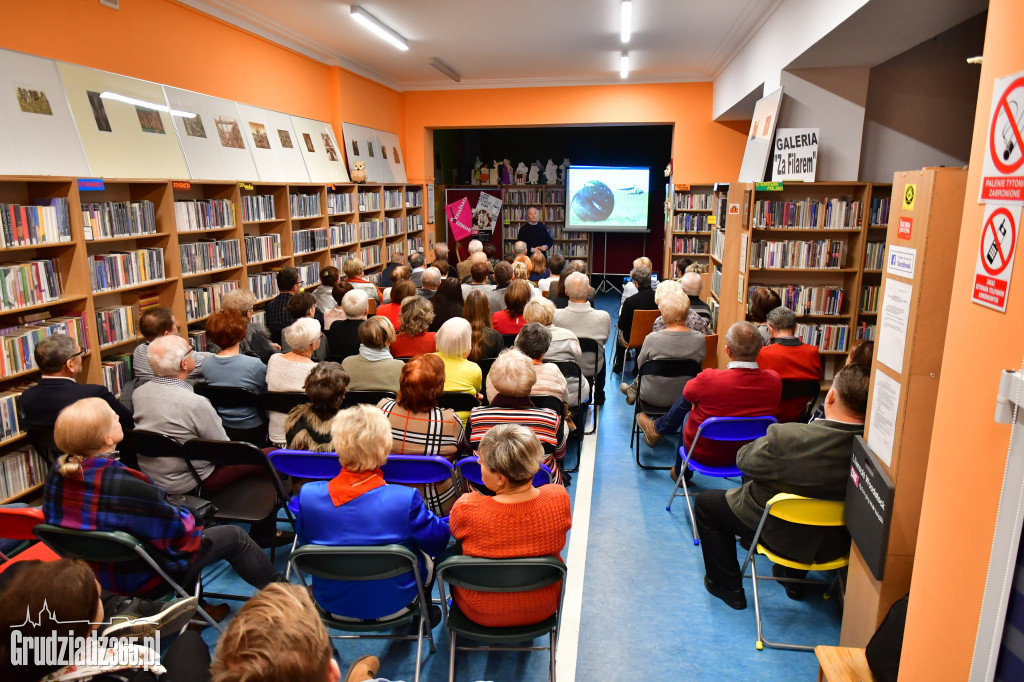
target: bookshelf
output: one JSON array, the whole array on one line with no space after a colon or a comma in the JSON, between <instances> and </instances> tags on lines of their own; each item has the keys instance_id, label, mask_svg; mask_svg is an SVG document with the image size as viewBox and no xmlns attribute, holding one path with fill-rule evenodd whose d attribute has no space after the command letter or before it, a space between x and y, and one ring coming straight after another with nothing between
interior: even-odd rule
<instances>
[{"instance_id":1,"label":"bookshelf","mask_svg":"<svg viewBox=\"0 0 1024 682\"><path fill-rule=\"evenodd\" d=\"M705 266L706 271L710 271L713 229L718 223L716 208L718 197L715 190L716 185L694 185L676 184L668 186L665 232L665 241L663 271L663 278L675 278L674 263L681 258L687 257Z\"/></svg>"},{"instance_id":2,"label":"bookshelf","mask_svg":"<svg viewBox=\"0 0 1024 682\"><path fill-rule=\"evenodd\" d=\"M366 263L369 278L379 275L391 248L407 251L409 243L424 244L424 187L420 185L342 185L176 181L166 180L105 180L103 190L80 192L75 179L0 176L0 211L4 218L4 248L0 250L0 273L18 272L18 287L0 287L0 430L0 468L7 456L27 449L27 442L12 415L16 394L39 376L31 357L35 343L48 329L78 333L85 353L80 381L105 384L116 393L131 376L130 355L140 339L135 325L144 307L160 305L173 309L183 336L202 339L206 317L217 308L224 292L238 286L252 289L262 306L276 294L275 272L283 267L299 267L307 285L318 284L320 269L352 255L378 254ZM66 225L63 235L53 224L17 223L21 208L56 201L67 205L62 218L47 213L46 220ZM38 276L47 295L24 297L38 287L26 284ZM12 500L38 490L36 483L8 499ZM384 235L385 218L393 218L391 234Z\"/></svg>"},{"instance_id":3,"label":"bookshelf","mask_svg":"<svg viewBox=\"0 0 1024 682\"><path fill-rule=\"evenodd\" d=\"M505 257L511 257L513 244L522 225L527 223L527 210L531 207L536 207L540 214L540 221L548 227L554 241L550 253L559 252L568 260L584 260L587 264L588 272L592 272L592 248L590 232L570 231L565 230L565 188L561 185L500 185L504 190L504 225L503 240Z\"/></svg>"}]
</instances>

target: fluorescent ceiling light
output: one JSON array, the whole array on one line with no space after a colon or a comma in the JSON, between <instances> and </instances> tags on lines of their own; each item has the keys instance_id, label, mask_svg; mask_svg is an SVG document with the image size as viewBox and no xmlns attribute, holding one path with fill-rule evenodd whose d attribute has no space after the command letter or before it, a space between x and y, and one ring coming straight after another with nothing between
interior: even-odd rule
<instances>
[{"instance_id":1,"label":"fluorescent ceiling light","mask_svg":"<svg viewBox=\"0 0 1024 682\"><path fill-rule=\"evenodd\" d=\"M195 118L197 114L190 112L179 110L174 110L165 105L150 102L108 91L104 91L100 96L103 99L107 99L117 101L132 105L162 112L168 113L172 116L178 116L184 118Z\"/></svg>"},{"instance_id":2,"label":"fluorescent ceiling light","mask_svg":"<svg viewBox=\"0 0 1024 682\"><path fill-rule=\"evenodd\" d=\"M625 79L628 77L630 69L630 63L628 51L622 51L620 58L620 78Z\"/></svg>"},{"instance_id":3,"label":"fluorescent ceiling light","mask_svg":"<svg viewBox=\"0 0 1024 682\"><path fill-rule=\"evenodd\" d=\"M434 56L430 61L430 65L456 82L460 82L461 78L460 74L442 60Z\"/></svg>"},{"instance_id":4,"label":"fluorescent ceiling light","mask_svg":"<svg viewBox=\"0 0 1024 682\"><path fill-rule=\"evenodd\" d=\"M405 51L409 49L406 39L374 16L358 5L352 5L350 11L350 16L379 37L383 39L399 49Z\"/></svg>"},{"instance_id":5,"label":"fluorescent ceiling light","mask_svg":"<svg viewBox=\"0 0 1024 682\"><path fill-rule=\"evenodd\" d=\"M622 0L621 5L621 42L625 44L629 43L631 35L631 20L632 0Z\"/></svg>"}]
</instances>

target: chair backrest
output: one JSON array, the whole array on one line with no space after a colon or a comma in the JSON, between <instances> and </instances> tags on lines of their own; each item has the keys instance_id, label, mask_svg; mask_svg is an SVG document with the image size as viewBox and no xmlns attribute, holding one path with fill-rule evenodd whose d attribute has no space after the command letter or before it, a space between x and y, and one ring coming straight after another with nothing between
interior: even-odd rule
<instances>
[{"instance_id":1,"label":"chair backrest","mask_svg":"<svg viewBox=\"0 0 1024 682\"><path fill-rule=\"evenodd\" d=\"M301 450L277 449L269 453L267 458L273 468L281 474L301 478L320 480L330 480L337 476L342 469L338 456L332 452L317 452Z\"/></svg>"},{"instance_id":2,"label":"chair backrest","mask_svg":"<svg viewBox=\"0 0 1024 682\"><path fill-rule=\"evenodd\" d=\"M482 480L478 456L469 456L461 460L456 464L456 468L465 479L479 486L486 488ZM545 464L541 463L540 468L533 478L533 486L537 487L551 483L553 476L551 469Z\"/></svg>"},{"instance_id":3,"label":"chair backrest","mask_svg":"<svg viewBox=\"0 0 1024 682\"><path fill-rule=\"evenodd\" d=\"M368 302L367 317L372 316L376 314L377 302L373 297L369 297Z\"/></svg>"},{"instance_id":4,"label":"chair backrest","mask_svg":"<svg viewBox=\"0 0 1024 682\"><path fill-rule=\"evenodd\" d=\"M286 414L291 411L294 407L310 402L309 398L305 393L299 392L265 392L260 395L260 404L261 408L267 411L279 412Z\"/></svg>"},{"instance_id":5,"label":"chair backrest","mask_svg":"<svg viewBox=\"0 0 1024 682\"><path fill-rule=\"evenodd\" d=\"M572 360L562 360L558 361L545 361L557 366L567 382L576 381L576 405L583 403L583 394L582 390L583 386L583 371L581 366Z\"/></svg>"},{"instance_id":6,"label":"chair backrest","mask_svg":"<svg viewBox=\"0 0 1024 682\"><path fill-rule=\"evenodd\" d=\"M125 433L125 440L130 439L131 444L138 455L156 458L168 457L185 459L184 445L164 434L143 430L135 429Z\"/></svg>"},{"instance_id":7,"label":"chair backrest","mask_svg":"<svg viewBox=\"0 0 1024 682\"><path fill-rule=\"evenodd\" d=\"M770 425L778 422L773 416L758 416L756 417L709 417L700 424L691 447L695 452L698 440L702 439L706 440L736 442L749 442L765 436Z\"/></svg>"},{"instance_id":8,"label":"chair backrest","mask_svg":"<svg viewBox=\"0 0 1024 682\"><path fill-rule=\"evenodd\" d=\"M209 384L200 382L193 387L195 392L209 399L215 408L226 408L249 407L258 408L260 404L260 395L245 388L237 387L214 386Z\"/></svg>"},{"instance_id":9,"label":"chair backrest","mask_svg":"<svg viewBox=\"0 0 1024 682\"><path fill-rule=\"evenodd\" d=\"M515 346L515 342L519 334L501 334L504 344L504 348L512 348Z\"/></svg>"},{"instance_id":10,"label":"chair backrest","mask_svg":"<svg viewBox=\"0 0 1024 682\"><path fill-rule=\"evenodd\" d=\"M495 559L458 555L445 559L438 567L438 577L446 583L465 589L483 592L522 592L540 589L564 580L567 570L565 564L556 558L547 556Z\"/></svg>"},{"instance_id":11,"label":"chair backrest","mask_svg":"<svg viewBox=\"0 0 1024 682\"><path fill-rule=\"evenodd\" d=\"M359 404L366 404L375 405L382 400L388 398L396 398L396 393L389 391L351 390L346 392L342 405L343 409Z\"/></svg>"},{"instance_id":12,"label":"chair backrest","mask_svg":"<svg viewBox=\"0 0 1024 682\"><path fill-rule=\"evenodd\" d=\"M377 546L320 546L311 544L302 546L291 553L289 560L303 573L327 580L354 581L380 580L418 571L417 559L411 550L400 544L393 544Z\"/></svg>"},{"instance_id":13,"label":"chair backrest","mask_svg":"<svg viewBox=\"0 0 1024 682\"><path fill-rule=\"evenodd\" d=\"M718 368L718 334L713 334L705 336L705 358L701 369L714 369Z\"/></svg>"},{"instance_id":14,"label":"chair backrest","mask_svg":"<svg viewBox=\"0 0 1024 682\"><path fill-rule=\"evenodd\" d=\"M269 464L261 449L250 443L239 441L227 441L200 439L191 439L184 444L185 456L187 460L205 460L217 466L254 465L270 470Z\"/></svg>"},{"instance_id":15,"label":"chair backrest","mask_svg":"<svg viewBox=\"0 0 1024 682\"><path fill-rule=\"evenodd\" d=\"M766 507L770 515L792 523L817 526L845 526L844 514L845 508L845 501L824 500L805 497L789 493L778 493L769 500Z\"/></svg>"},{"instance_id":16,"label":"chair backrest","mask_svg":"<svg viewBox=\"0 0 1024 682\"><path fill-rule=\"evenodd\" d=\"M635 310L633 314L632 321L627 348L640 348L646 336L652 332L654 322L661 314L659 310Z\"/></svg>"},{"instance_id":17,"label":"chair backrest","mask_svg":"<svg viewBox=\"0 0 1024 682\"><path fill-rule=\"evenodd\" d=\"M817 380L782 379L782 388L781 401L802 400L806 401L803 411L796 421L807 422L814 404L817 400L821 392L820 382Z\"/></svg>"},{"instance_id":18,"label":"chair backrest","mask_svg":"<svg viewBox=\"0 0 1024 682\"><path fill-rule=\"evenodd\" d=\"M587 376L591 380L596 374L596 370L600 356L602 356L604 351L603 346L595 339L583 337L578 338L582 355L585 356L589 354L593 354L594 358L592 365L595 369L594 374Z\"/></svg>"},{"instance_id":19,"label":"chair backrest","mask_svg":"<svg viewBox=\"0 0 1024 682\"><path fill-rule=\"evenodd\" d=\"M56 444L54 440L53 429L49 428L35 426L31 426L26 429L28 439L33 447L46 462L52 465L58 458L64 454Z\"/></svg>"},{"instance_id":20,"label":"chair backrest","mask_svg":"<svg viewBox=\"0 0 1024 682\"><path fill-rule=\"evenodd\" d=\"M647 360L639 369L638 377L650 376L669 377L695 377L701 372L701 366L694 360L665 359Z\"/></svg>"},{"instance_id":21,"label":"chair backrest","mask_svg":"<svg viewBox=\"0 0 1024 682\"><path fill-rule=\"evenodd\" d=\"M450 461L440 456L409 455L391 454L382 469L385 482L406 485L433 484L452 479L455 472L454 468Z\"/></svg>"},{"instance_id":22,"label":"chair backrest","mask_svg":"<svg viewBox=\"0 0 1024 682\"><path fill-rule=\"evenodd\" d=\"M48 524L38 524L34 530L34 534L51 549L62 557L98 563L119 563L136 560L141 558L136 548L144 548L140 541L124 531L88 531L65 528Z\"/></svg>"},{"instance_id":23,"label":"chair backrest","mask_svg":"<svg viewBox=\"0 0 1024 682\"><path fill-rule=\"evenodd\" d=\"M482 376L481 385L482 387L486 387L486 382L488 374L496 358L482 358L476 361L475 361L481 369Z\"/></svg>"},{"instance_id":24,"label":"chair backrest","mask_svg":"<svg viewBox=\"0 0 1024 682\"><path fill-rule=\"evenodd\" d=\"M457 412L467 412L480 405L480 401L473 395L462 392L449 392L445 391L438 400L438 406L443 409L451 409Z\"/></svg>"},{"instance_id":25,"label":"chair backrest","mask_svg":"<svg viewBox=\"0 0 1024 682\"><path fill-rule=\"evenodd\" d=\"M0 538L12 540L34 540L36 536L33 531L40 524L44 522L44 515L41 508L31 507L0 507Z\"/></svg>"},{"instance_id":26,"label":"chair backrest","mask_svg":"<svg viewBox=\"0 0 1024 682\"><path fill-rule=\"evenodd\" d=\"M553 410L560 417L564 417L565 413L565 405L560 398L547 395L534 395L529 398L536 408L545 408Z\"/></svg>"}]
</instances>

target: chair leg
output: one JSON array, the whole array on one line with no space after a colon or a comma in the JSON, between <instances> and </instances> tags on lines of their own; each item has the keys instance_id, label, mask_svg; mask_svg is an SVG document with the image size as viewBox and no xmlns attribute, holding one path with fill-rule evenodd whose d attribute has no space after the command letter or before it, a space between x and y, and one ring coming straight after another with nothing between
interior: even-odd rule
<instances>
[{"instance_id":1,"label":"chair leg","mask_svg":"<svg viewBox=\"0 0 1024 682\"><path fill-rule=\"evenodd\" d=\"M452 630L448 630L450 644L449 667L449 682L454 682L455 678L456 639L456 633Z\"/></svg>"},{"instance_id":2,"label":"chair leg","mask_svg":"<svg viewBox=\"0 0 1024 682\"><path fill-rule=\"evenodd\" d=\"M414 682L419 682L422 662L422 647L424 632L424 628L429 627L429 622L425 617L426 614L421 611L421 616L419 620L417 636L417 640L416 659L414 675Z\"/></svg>"},{"instance_id":3,"label":"chair leg","mask_svg":"<svg viewBox=\"0 0 1024 682\"><path fill-rule=\"evenodd\" d=\"M759 603L758 580L756 569L756 556L750 563L754 601L756 623L757 637L755 645L758 650L763 650L762 625Z\"/></svg>"},{"instance_id":4,"label":"chair leg","mask_svg":"<svg viewBox=\"0 0 1024 682\"><path fill-rule=\"evenodd\" d=\"M680 486L681 482L682 471L680 471L680 477L677 477L671 494L666 506L666 511L671 512L671 506L674 499L677 495L677 492Z\"/></svg>"},{"instance_id":5,"label":"chair leg","mask_svg":"<svg viewBox=\"0 0 1024 682\"><path fill-rule=\"evenodd\" d=\"M556 678L556 651L555 630L553 629L549 632L550 656L550 681L555 682Z\"/></svg>"},{"instance_id":6,"label":"chair leg","mask_svg":"<svg viewBox=\"0 0 1024 682\"><path fill-rule=\"evenodd\" d=\"M677 487L681 482L682 484L691 522L691 526L693 531L693 545L700 545L699 533L696 527L694 510L692 501L688 491L688 484L685 478L686 469L684 468L680 473L676 483Z\"/></svg>"},{"instance_id":7,"label":"chair leg","mask_svg":"<svg viewBox=\"0 0 1024 682\"><path fill-rule=\"evenodd\" d=\"M290 579L292 568L292 564L290 560L287 565L285 575L286 579ZM291 549L292 554L297 548L298 537L297 533L293 539L293 543ZM298 569L295 570L298 572Z\"/></svg>"}]
</instances>

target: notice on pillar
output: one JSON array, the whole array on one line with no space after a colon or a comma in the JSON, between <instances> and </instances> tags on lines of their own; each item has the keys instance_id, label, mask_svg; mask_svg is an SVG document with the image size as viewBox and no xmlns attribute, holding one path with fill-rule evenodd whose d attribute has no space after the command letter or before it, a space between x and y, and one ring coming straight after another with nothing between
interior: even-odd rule
<instances>
[{"instance_id":1,"label":"notice on pillar","mask_svg":"<svg viewBox=\"0 0 1024 682\"><path fill-rule=\"evenodd\" d=\"M816 170L820 129L802 128L783 128L776 131L772 162L772 181L797 181L814 182Z\"/></svg>"},{"instance_id":2,"label":"notice on pillar","mask_svg":"<svg viewBox=\"0 0 1024 682\"><path fill-rule=\"evenodd\" d=\"M1024 203L1024 71L995 80L984 155L979 203Z\"/></svg>"},{"instance_id":3,"label":"notice on pillar","mask_svg":"<svg viewBox=\"0 0 1024 682\"><path fill-rule=\"evenodd\" d=\"M1005 313L1009 291L1016 244L1018 240L1021 206L988 204L986 208L971 295L973 302Z\"/></svg>"},{"instance_id":4,"label":"notice on pillar","mask_svg":"<svg viewBox=\"0 0 1024 682\"><path fill-rule=\"evenodd\" d=\"M878 361L902 375L907 330L909 325L910 306L913 289L912 285L887 277L884 287L885 291L880 309L876 347Z\"/></svg>"},{"instance_id":5,"label":"notice on pillar","mask_svg":"<svg viewBox=\"0 0 1024 682\"><path fill-rule=\"evenodd\" d=\"M867 442L871 449L887 466L891 466L901 388L899 382L893 379L883 372L876 369L873 383Z\"/></svg>"}]
</instances>

